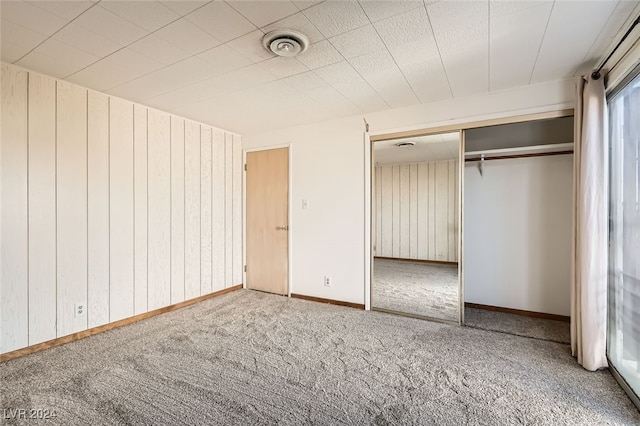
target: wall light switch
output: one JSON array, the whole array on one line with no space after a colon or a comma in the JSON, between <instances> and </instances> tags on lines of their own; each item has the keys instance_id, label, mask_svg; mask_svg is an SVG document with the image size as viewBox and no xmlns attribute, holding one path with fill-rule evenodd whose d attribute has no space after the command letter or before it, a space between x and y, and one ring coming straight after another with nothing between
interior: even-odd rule
<instances>
[{"instance_id":1,"label":"wall light switch","mask_svg":"<svg viewBox=\"0 0 640 426\"><path fill-rule=\"evenodd\" d=\"M305 199L303 199L302 202L302 209L304 210L309 209L309 200Z\"/></svg>"}]
</instances>

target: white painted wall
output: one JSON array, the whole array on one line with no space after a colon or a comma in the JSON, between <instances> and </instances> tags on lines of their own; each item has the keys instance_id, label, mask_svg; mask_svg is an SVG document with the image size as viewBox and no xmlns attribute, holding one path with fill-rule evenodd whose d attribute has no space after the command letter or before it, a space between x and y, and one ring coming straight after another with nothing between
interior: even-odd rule
<instances>
[{"instance_id":1,"label":"white painted wall","mask_svg":"<svg viewBox=\"0 0 640 426\"><path fill-rule=\"evenodd\" d=\"M458 235L457 223L458 191L458 161L454 160L375 166L373 191L374 195L372 202L375 206L375 256L409 259L456 262Z\"/></svg>"},{"instance_id":2,"label":"white painted wall","mask_svg":"<svg viewBox=\"0 0 640 426\"><path fill-rule=\"evenodd\" d=\"M1 72L1 102L0 239L0 354L190 299L242 283L241 181L242 177L241 140L237 135L2 63ZM74 317L75 303L85 304L86 315Z\"/></svg>"},{"instance_id":3,"label":"white painted wall","mask_svg":"<svg viewBox=\"0 0 640 426\"><path fill-rule=\"evenodd\" d=\"M572 232L572 180L573 154L554 156L485 161L483 176L479 175L476 162L465 163L464 222L464 249L465 301L475 303L568 316L570 311L571 238Z\"/></svg>"},{"instance_id":4,"label":"white painted wall","mask_svg":"<svg viewBox=\"0 0 640 426\"><path fill-rule=\"evenodd\" d=\"M365 156L364 127L362 115L344 119L291 128L265 133L243 135L243 148L273 147L291 143L292 157L292 212L290 223L292 246L292 292L306 295L365 304ZM494 92L487 95L462 98L365 115L373 133L383 133L399 129L422 128L444 124L451 124L573 107L575 82L570 80L528 86L511 90ZM322 280L325 275L332 276L332 287L325 287ZM309 209L302 211L302 199L309 199Z\"/></svg>"}]
</instances>

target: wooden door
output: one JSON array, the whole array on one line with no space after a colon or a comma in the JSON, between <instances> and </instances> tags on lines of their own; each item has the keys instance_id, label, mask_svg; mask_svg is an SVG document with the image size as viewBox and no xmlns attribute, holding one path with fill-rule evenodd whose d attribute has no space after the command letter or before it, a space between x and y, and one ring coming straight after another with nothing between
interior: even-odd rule
<instances>
[{"instance_id":1,"label":"wooden door","mask_svg":"<svg viewBox=\"0 0 640 426\"><path fill-rule=\"evenodd\" d=\"M288 293L288 171L288 147L247 153L246 174L246 230L247 288L284 295Z\"/></svg>"}]
</instances>

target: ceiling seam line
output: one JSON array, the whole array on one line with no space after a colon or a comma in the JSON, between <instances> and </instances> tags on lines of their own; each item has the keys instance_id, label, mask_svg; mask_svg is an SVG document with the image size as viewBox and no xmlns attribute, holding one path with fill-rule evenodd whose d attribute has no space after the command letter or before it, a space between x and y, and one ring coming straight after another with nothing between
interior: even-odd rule
<instances>
[{"instance_id":1,"label":"ceiling seam line","mask_svg":"<svg viewBox=\"0 0 640 426\"><path fill-rule=\"evenodd\" d=\"M342 53L339 49L337 49L330 39L326 38L327 42L341 55L345 63L351 67L354 71L366 84L387 106L388 108L392 108L388 103L371 85L361 74L349 61ZM333 85L321 77L320 78L332 87ZM365 112L359 107L357 108L362 111L360 112ZM331 64L326 66L330 66L336 64ZM363 26L358 28L366 26L366 25ZM372 24L367 24L370 25ZM360 55L363 56L365 55ZM325 67L320 67L323 68Z\"/></svg>"},{"instance_id":2,"label":"ceiling seam line","mask_svg":"<svg viewBox=\"0 0 640 426\"><path fill-rule=\"evenodd\" d=\"M184 88L198 84L210 79L214 79L228 75L235 72L240 71L253 66L261 64L273 58L268 58L257 62L232 70L213 76L209 76L204 78L167 91L153 96L149 97L142 98L142 100L152 99L153 98L166 95L170 93L175 92ZM119 85L105 90L108 91L115 89L130 83L141 78L148 76L154 72L162 70L163 68L143 75L142 75ZM271 80L272 82L280 79L274 74L270 72L265 69L264 71L270 73L272 76L277 77L275 80ZM183 61L179 61L175 63L167 66L168 67L176 64ZM184 59L190 59L192 57Z\"/></svg>"},{"instance_id":3,"label":"ceiling seam line","mask_svg":"<svg viewBox=\"0 0 640 426\"><path fill-rule=\"evenodd\" d=\"M141 37L119 48L95 61L76 71L63 78L66 79L80 72L85 70L103 60L108 58L117 53L127 48L160 30L178 21L184 17L180 17L153 31L148 33ZM165 68L174 64L190 58L195 55L191 56L175 62L158 69L159 70ZM123 18L119 15L114 13L107 10L108 12L112 13L116 16L123 19L130 23L132 22ZM155 62L152 58L134 51L144 57ZM130 81L135 80L135 77L134 79L133 79L121 84L125 84ZM139 26L137 27L140 28L144 31L148 31ZM168 43L173 45L174 44L164 40L162 40ZM112 90L110 89L104 89L107 90ZM150 74L148 73L143 75ZM116 41L110 40L114 42Z\"/></svg>"},{"instance_id":4,"label":"ceiling seam line","mask_svg":"<svg viewBox=\"0 0 640 426\"><path fill-rule=\"evenodd\" d=\"M107 91L112 90L154 73L198 56L199 55L218 48L247 35L253 31L248 32L212 47L206 49L161 67L155 70L142 74L124 82L104 90ZM213 77L208 77L202 80L198 80L193 84L201 82L209 78L215 78L239 70L249 67L249 66L257 64L273 58L268 58L260 61L218 75ZM105 59L123 49L127 48L150 35L154 33L149 33L143 37L115 51L101 59ZM230 46L226 46L246 59L252 60ZM99 60L76 72L74 74L83 70L95 64L101 60ZM206 32L195 24L189 21L189 22L203 31ZM186 87L190 84L180 87L175 90ZM154 60L142 54L141 55L151 60ZM168 24L169 25L179 20L178 19ZM173 45L173 44L163 39L163 41ZM163 93L157 96L171 92L171 91ZM207 32L208 35L214 36ZM158 29L159 30L165 27L163 27ZM68 76L74 75L72 74Z\"/></svg>"},{"instance_id":5,"label":"ceiling seam line","mask_svg":"<svg viewBox=\"0 0 640 426\"><path fill-rule=\"evenodd\" d=\"M287 19L298 14L303 12L300 9L293 13L261 26L259 26L253 22L250 18L244 15L240 10L236 9L233 5L226 1L224 2L230 6L230 7L253 25L260 31L264 34L268 33L264 29L267 27L275 24L285 19ZM316 6L314 5L309 7Z\"/></svg>"},{"instance_id":6,"label":"ceiling seam line","mask_svg":"<svg viewBox=\"0 0 640 426\"><path fill-rule=\"evenodd\" d=\"M186 17L186 15L181 15L162 4L162 6L173 13L176 13L179 17L156 29L152 31L149 31L133 22L118 14L107 9L102 8L107 12L110 13L127 22L137 27L146 32L145 35L135 40L128 44L124 45L105 56L66 76L62 79L66 79L88 68L122 50L129 47L134 44L170 25ZM190 14L200 9L210 3L212 2L210 1L188 13ZM136 52L141 55L148 59L153 60L153 59L143 54ZM100 0L91 7L98 5L103 1ZM177 48L174 44L164 40L162 40L172 45ZM133 80L130 80L121 84L125 84ZM113 40L109 40L115 43L119 43ZM166 66L174 65L170 64ZM104 89L107 90L112 90L110 89ZM189 57L184 59L191 58ZM158 69L165 68L163 67ZM91 30L87 30L91 32ZM181 61L177 61L176 63ZM90 8L86 9L89 10Z\"/></svg>"},{"instance_id":7,"label":"ceiling seam line","mask_svg":"<svg viewBox=\"0 0 640 426\"><path fill-rule=\"evenodd\" d=\"M373 21L369 18L369 19L372 25L373 24L378 23L391 18L401 15L405 13L412 12L415 10L423 7L423 3L421 5L413 7L410 9L405 10L395 13L392 14L383 18ZM357 1L360 2L360 0ZM366 10L365 13L366 15Z\"/></svg>"},{"instance_id":8,"label":"ceiling seam line","mask_svg":"<svg viewBox=\"0 0 640 426\"><path fill-rule=\"evenodd\" d=\"M423 4L429 25L437 51L439 56L441 65L446 78L450 93L452 99L454 96L447 70L445 65L435 32L433 27L425 1L423 0Z\"/></svg>"},{"instance_id":9,"label":"ceiling seam line","mask_svg":"<svg viewBox=\"0 0 640 426\"><path fill-rule=\"evenodd\" d=\"M325 39L320 41L326 41L334 48L347 64L349 64L358 74L369 86L377 94L378 94L388 107L391 108L391 106L381 96L375 89L369 85L368 81L361 76L355 68L350 64L348 59L344 56L340 50L338 50L328 37L323 33L307 15L302 12L309 9L317 5L325 2L325 0L321 2L304 9L300 10L300 12L309 22ZM336 94L349 104L359 111L361 113L365 113L362 109L351 100L338 90L330 83L320 76L316 71L316 70L328 67L340 62L337 62L332 64L328 64L324 66L312 69L310 68L308 72L311 72L315 76L327 84L330 89L334 90ZM334 35L330 38L336 37L339 35L346 34L351 32L365 27L369 25L373 26L373 23L368 16L364 10L363 11L370 23L360 26L359 26L341 34ZM375 22L380 22L386 19L397 16L403 13L407 13L404 11L392 15ZM422 6L418 6L409 10L415 10L425 5L423 4ZM419 96L418 100L421 104ZM361 9L363 7L360 5ZM306 97L307 95L303 93Z\"/></svg>"},{"instance_id":10,"label":"ceiling seam line","mask_svg":"<svg viewBox=\"0 0 640 426\"><path fill-rule=\"evenodd\" d=\"M333 90L348 103L351 105L361 113L364 113L364 111L338 90L332 85L315 72L316 70L328 67L340 62L335 62L337 63L330 64L320 67L313 69L309 69L309 73L310 72L326 84L330 88ZM348 62L346 58L342 54L324 34L310 18L305 14L303 12L317 5L315 4L300 11L302 14L309 22L324 38L323 40L328 42L338 53L342 57L345 62ZM319 4L326 2L323 0Z\"/></svg>"},{"instance_id":11,"label":"ceiling seam line","mask_svg":"<svg viewBox=\"0 0 640 426\"><path fill-rule=\"evenodd\" d=\"M224 93L220 96L228 95L234 93L238 93L251 90L259 85L264 84L272 83L284 80L292 76L286 77L280 77L265 83L257 83L253 85L248 87L244 87L241 89ZM215 99L218 95L211 97L207 97L196 102L201 103ZM171 93L171 91L163 94L156 96L162 96L166 94ZM300 91L302 95L306 96L305 94ZM199 81L200 83L206 80ZM147 99L153 99L151 98L144 98ZM297 91L298 89L293 88ZM246 66L248 67L252 65ZM183 86L186 87L188 86ZM178 90L180 89L175 89Z\"/></svg>"},{"instance_id":12,"label":"ceiling seam line","mask_svg":"<svg viewBox=\"0 0 640 426\"><path fill-rule=\"evenodd\" d=\"M531 84L535 70L537 65L547 32L552 15L555 7L556 1L554 0L550 11L549 14L543 35L540 42L534 63L533 67L532 68L529 80L527 84Z\"/></svg>"},{"instance_id":13,"label":"ceiling seam line","mask_svg":"<svg viewBox=\"0 0 640 426\"><path fill-rule=\"evenodd\" d=\"M322 0L318 2L310 5L310 6L305 7L301 9L294 3L294 6L298 8L300 13L313 7L326 2L326 0ZM306 15L305 16L306 18Z\"/></svg>"},{"instance_id":14,"label":"ceiling seam line","mask_svg":"<svg viewBox=\"0 0 640 426\"><path fill-rule=\"evenodd\" d=\"M351 63L333 43L327 37L327 40L336 51L342 56L347 64L351 67L373 92L377 94L384 103L389 109L393 109L386 100L369 82ZM344 34L348 33L357 29L366 27L367 25L371 25L373 28L373 25L359 3L357 4L361 9L365 15L365 16L370 23L346 32ZM365 112L362 109L358 107L363 113ZM333 87L330 83L326 82L329 84ZM364 56L363 54L359 56Z\"/></svg>"},{"instance_id":15,"label":"ceiling seam line","mask_svg":"<svg viewBox=\"0 0 640 426\"><path fill-rule=\"evenodd\" d=\"M348 103L356 109L357 109L359 113L364 113L364 111L358 106L334 87L328 82L315 72L317 70L315 69L309 71L328 86L327 87L333 90ZM327 67L333 65L335 64L329 64L331 65L327 65Z\"/></svg>"},{"instance_id":16,"label":"ceiling seam line","mask_svg":"<svg viewBox=\"0 0 640 426\"><path fill-rule=\"evenodd\" d=\"M288 84L288 86L300 93L302 96L308 99L313 103L318 106L323 108L329 111L335 118L339 118L339 117L338 113L337 113L330 108L326 107L306 93L294 87L290 84ZM279 79L273 81L273 82L278 81L282 81L292 76L287 76L289 77L283 77ZM237 91L235 92L230 92L233 93L237 93L242 91ZM253 86L252 88L257 86L260 84ZM312 70L307 71L312 73ZM307 73L303 73L301 74L305 74ZM211 98L209 99L213 99L215 98Z\"/></svg>"},{"instance_id":17,"label":"ceiling seam line","mask_svg":"<svg viewBox=\"0 0 640 426\"><path fill-rule=\"evenodd\" d=\"M363 9L363 11L369 22L368 24L364 24L353 28L341 33L330 36L327 36L321 31L318 28L313 22L307 15L303 13L305 17L323 36L327 41L331 38L334 38L363 28L367 26L375 24L383 21L417 9L421 8L423 6L418 6L401 12L395 13L384 18L375 21L371 21L371 20ZM303 10L307 10L315 6L326 2L326 0L318 3ZM358 2L361 8L363 7ZM301 14L304 11L300 11Z\"/></svg>"},{"instance_id":18,"label":"ceiling seam line","mask_svg":"<svg viewBox=\"0 0 640 426\"><path fill-rule=\"evenodd\" d=\"M415 97L416 101L420 104L422 104L419 97L414 89L408 80L406 76L393 55L390 51L388 45L378 31L378 30L360 3L359 1L358 4L369 21L376 34L382 42L385 48L385 50L391 58L396 67L403 77L404 81L408 86Z\"/></svg>"},{"instance_id":19,"label":"ceiling seam line","mask_svg":"<svg viewBox=\"0 0 640 426\"><path fill-rule=\"evenodd\" d=\"M578 72L587 59L590 53L601 35L611 20L615 12L618 8L622 2L618 1L615 8L610 12L609 16L600 30L598 34L594 39L589 48L585 54L582 60L582 64L577 66L574 69L571 75L575 77ZM626 19L622 27L616 31L616 37L620 32L620 31L624 26Z\"/></svg>"},{"instance_id":20,"label":"ceiling seam line","mask_svg":"<svg viewBox=\"0 0 640 426\"><path fill-rule=\"evenodd\" d=\"M256 27L256 29L249 31L238 36L221 43L215 46L208 48L184 58L147 73L142 74L136 77L122 83L118 85L105 89L105 91L112 90L132 82L140 78L145 77L153 73L169 67L179 63L196 57L201 54L228 44L245 36L256 30L261 31L264 35L263 27ZM123 47L124 48L128 47L135 43L152 34L180 20L180 19L184 19L188 22L209 35L220 41L220 40L196 24L188 20L185 15L173 21L172 21L135 41ZM249 67L249 66L261 63L267 60L275 58L275 56L265 59L245 66L219 75L214 77L207 77L210 78L215 78L239 70ZM245 58L251 61L252 60L231 46L226 46L228 47ZM190 14L194 12L211 3L212 2L208 2L188 14ZM160 96L175 91L171 90L155 96ZM77 73L98 62L97 61L76 72ZM189 86L191 84L187 84L176 89L175 90ZM195 84L199 83L207 79L206 78L193 83ZM111 54L101 59L104 59L110 56L114 53L118 53L116 51ZM177 47L172 43L163 39L164 41Z\"/></svg>"},{"instance_id":21,"label":"ceiling seam line","mask_svg":"<svg viewBox=\"0 0 640 426\"><path fill-rule=\"evenodd\" d=\"M51 39L62 30L68 26L77 19L91 9L99 4L99 2L93 4L71 20L66 23L40 43L39 43L26 53L14 62L12 63L14 64L20 61L33 52L39 47L47 41ZM38 9L45 10L40 8Z\"/></svg>"},{"instance_id":22,"label":"ceiling seam line","mask_svg":"<svg viewBox=\"0 0 640 426\"><path fill-rule=\"evenodd\" d=\"M179 87L153 96L148 98L143 98L143 100L147 100L156 97L163 96L168 94L193 85L201 83L206 80L210 78L215 78L223 76L229 74L233 72L247 68L251 66L260 64L268 60L275 58L275 57L267 58L262 60L234 70L212 77L208 77L204 79L188 84ZM315 74L315 69L311 69L307 67L309 72L313 72L316 76L326 83L348 102L350 103L361 112L364 112L352 102L325 80L316 73ZM114 86L105 90L107 91L115 89L124 85L132 82L138 79L142 78L160 70L164 68L161 68L160 69L141 75L135 78L121 84L117 86ZM209 50L215 49L221 45L219 45L209 49L203 50L203 51L181 60L174 63L167 65L164 69L175 64L194 57ZM335 48L335 47L329 40L317 27L310 19L303 14L307 20L309 20L310 24L318 31L331 46ZM238 39L251 32L249 32L221 44L222 45L226 44L230 42ZM347 64L348 61L337 48L336 50ZM322 67L316 68L319 69L324 68L335 64L329 64ZM190 21L189 22L202 30L206 32L206 31ZM277 81L288 77L283 77L272 81ZM241 91L240 90L233 92L227 92L230 93L235 93ZM204 100L214 99L213 98L207 98ZM357 28L361 28L367 25L362 26ZM272 72L271 74L275 76ZM303 72L299 74L304 74ZM236 50L232 48L234 51ZM299 12L302 13L302 11ZM319 40L322 41L324 40ZM252 86L255 87L257 86Z\"/></svg>"},{"instance_id":23,"label":"ceiling seam line","mask_svg":"<svg viewBox=\"0 0 640 426\"><path fill-rule=\"evenodd\" d=\"M253 31L245 33L224 42L223 42L196 24L186 19L186 16L212 3L212 1L210 1L188 13L187 15L181 16L156 29L133 41L108 54L63 78L66 79L90 67L122 50L127 48L149 36L183 19L215 39L221 43L217 45L192 54L186 51L185 52L191 55L184 58L163 66L157 69L140 75L117 85L103 90L106 91L111 90L153 73L169 67L192 58L208 51L214 49L238 39L248 34ZM107 12L111 13L119 17L145 31L145 29L126 19L119 15L107 10ZM171 42L161 38L165 42L181 50L184 50ZM136 51L135 52L154 62L156 60ZM229 47L244 57L249 59L230 46Z\"/></svg>"},{"instance_id":24,"label":"ceiling seam line","mask_svg":"<svg viewBox=\"0 0 640 426\"><path fill-rule=\"evenodd\" d=\"M389 109L393 109L392 108L386 100L371 84L347 59L346 61L346 62L358 75L375 94L386 104Z\"/></svg>"},{"instance_id":25,"label":"ceiling seam line","mask_svg":"<svg viewBox=\"0 0 640 426\"><path fill-rule=\"evenodd\" d=\"M266 83L257 83L249 87L245 87L241 89L225 93L222 95L227 95L235 93L239 93L251 90L256 87L262 84L274 83L275 82L283 81L295 75L305 74L314 71L312 70L307 70L306 72L283 77L279 77ZM290 84L287 85L293 89L300 93L301 95L310 100L315 104L322 107L323 105L307 94L301 90L296 88ZM198 101L198 103L201 103L215 99L218 96L213 96ZM330 108L326 108L334 114L338 114ZM336 94L337 93L341 96L343 95L336 90ZM346 101L351 103L350 101L343 97ZM323 81L321 77L316 75L319 78ZM358 106L352 105L356 108ZM251 66L251 65L248 66L243 68ZM328 86L332 88L334 87Z\"/></svg>"}]
</instances>

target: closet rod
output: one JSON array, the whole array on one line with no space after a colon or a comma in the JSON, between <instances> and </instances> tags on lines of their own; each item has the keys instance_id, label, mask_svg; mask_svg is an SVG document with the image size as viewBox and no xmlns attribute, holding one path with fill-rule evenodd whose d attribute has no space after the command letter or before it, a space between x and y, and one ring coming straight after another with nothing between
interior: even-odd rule
<instances>
[{"instance_id":1,"label":"closet rod","mask_svg":"<svg viewBox=\"0 0 640 426\"><path fill-rule=\"evenodd\" d=\"M507 148L491 149L479 151L473 151L465 152L465 156L474 156L498 154L510 154L519 152L528 153L549 152L563 150L561 151L569 150L573 150L573 142L568 143L548 144L523 146Z\"/></svg>"},{"instance_id":2,"label":"closet rod","mask_svg":"<svg viewBox=\"0 0 640 426\"><path fill-rule=\"evenodd\" d=\"M574 150L568 150L564 151L544 152L540 153L520 154L509 155L495 156L481 158L477 158L465 159L465 162L474 162L494 160L523 158L536 157L551 156L560 155L573 154Z\"/></svg>"}]
</instances>

